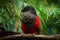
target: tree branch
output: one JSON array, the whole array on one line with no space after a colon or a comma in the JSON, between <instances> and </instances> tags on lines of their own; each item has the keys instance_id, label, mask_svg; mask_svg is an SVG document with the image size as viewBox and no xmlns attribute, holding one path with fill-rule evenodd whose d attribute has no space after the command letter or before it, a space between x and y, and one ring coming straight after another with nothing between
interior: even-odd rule
<instances>
[{"instance_id":1,"label":"tree branch","mask_svg":"<svg viewBox=\"0 0 60 40\"><path fill-rule=\"evenodd\" d=\"M21 39L19 40L24 39L41 39L45 40L43 39L47 40L51 40L51 39L55 40L59 40L60 38L60 34L54 35L49 35L51 36L47 35L36 35L28 34L20 35L22 34L19 34L15 35L11 35L3 37L0 38L0 40L4 40L11 39Z\"/></svg>"}]
</instances>

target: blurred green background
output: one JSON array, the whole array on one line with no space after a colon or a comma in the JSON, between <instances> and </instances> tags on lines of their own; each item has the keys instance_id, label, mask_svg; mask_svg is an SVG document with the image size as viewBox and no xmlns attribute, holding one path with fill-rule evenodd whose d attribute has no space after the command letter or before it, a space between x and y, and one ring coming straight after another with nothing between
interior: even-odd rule
<instances>
[{"instance_id":1,"label":"blurred green background","mask_svg":"<svg viewBox=\"0 0 60 40\"><path fill-rule=\"evenodd\" d=\"M39 16L41 24L40 29L40 34L43 35L52 35L59 34L60 32L60 0L0 0L0 27L4 28L7 32L8 31L20 32L18 33L22 32L21 27L20 29L21 25L20 19L22 15L21 10L24 6L30 5L34 7L36 11L38 16Z\"/></svg>"}]
</instances>

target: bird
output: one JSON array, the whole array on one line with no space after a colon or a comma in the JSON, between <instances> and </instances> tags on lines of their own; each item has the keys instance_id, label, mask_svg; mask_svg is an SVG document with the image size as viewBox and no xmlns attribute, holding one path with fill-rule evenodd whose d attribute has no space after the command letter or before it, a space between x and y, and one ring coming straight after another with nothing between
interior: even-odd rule
<instances>
[{"instance_id":1,"label":"bird","mask_svg":"<svg viewBox=\"0 0 60 40\"><path fill-rule=\"evenodd\" d=\"M21 23L21 28L24 34L32 34L39 35L40 31L40 20L38 16L34 7L30 6L24 6L26 7L22 8L21 13L22 11Z\"/></svg>"}]
</instances>

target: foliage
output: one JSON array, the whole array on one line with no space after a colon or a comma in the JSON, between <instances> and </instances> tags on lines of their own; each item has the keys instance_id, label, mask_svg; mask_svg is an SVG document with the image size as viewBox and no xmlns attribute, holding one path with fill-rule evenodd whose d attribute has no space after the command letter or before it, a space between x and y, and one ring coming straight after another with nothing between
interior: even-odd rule
<instances>
[{"instance_id":1,"label":"foliage","mask_svg":"<svg viewBox=\"0 0 60 40\"><path fill-rule=\"evenodd\" d=\"M20 25L19 27L20 23L20 19L22 15L21 13L21 9L25 6L29 5L33 6L36 10L37 14L38 15L40 19L41 24L40 28L41 26L40 30L40 34L42 34L47 35L45 34L49 35L56 34L60 33L59 29L60 31L59 27L60 29L60 16L59 18L60 14L60 5L59 7L60 1L58 0L0 0L0 24L2 24L2 26L5 30L10 31L21 32Z\"/></svg>"},{"instance_id":2,"label":"foliage","mask_svg":"<svg viewBox=\"0 0 60 40\"><path fill-rule=\"evenodd\" d=\"M0 10L0 22L3 26L1 27L4 27L5 30L10 31L14 31L16 29L16 25L15 25L17 20L17 22L18 22L20 18L21 8L23 3L22 2L24 1L17 0L19 1L13 0L14 1L10 0L4 0L0 1L0 7L1 5Z\"/></svg>"}]
</instances>

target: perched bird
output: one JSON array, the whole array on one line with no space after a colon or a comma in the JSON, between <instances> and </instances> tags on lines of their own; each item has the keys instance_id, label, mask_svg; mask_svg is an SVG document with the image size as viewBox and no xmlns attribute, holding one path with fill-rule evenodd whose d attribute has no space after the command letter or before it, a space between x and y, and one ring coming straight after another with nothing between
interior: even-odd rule
<instances>
[{"instance_id":1,"label":"perched bird","mask_svg":"<svg viewBox=\"0 0 60 40\"><path fill-rule=\"evenodd\" d=\"M21 24L21 28L24 34L34 34L38 35L40 30L40 22L39 18L36 13L35 9L31 6L27 6L23 8L22 11L22 15Z\"/></svg>"}]
</instances>

